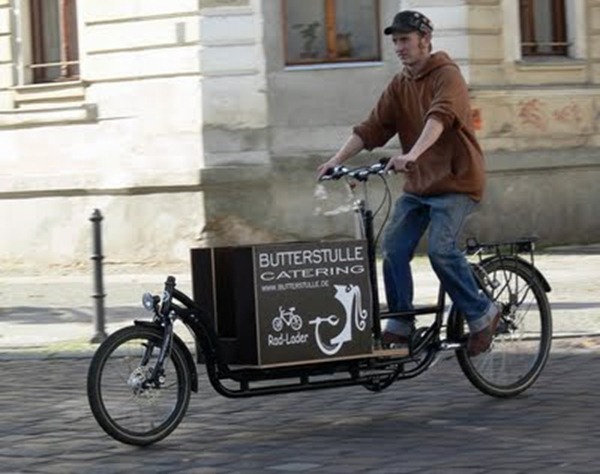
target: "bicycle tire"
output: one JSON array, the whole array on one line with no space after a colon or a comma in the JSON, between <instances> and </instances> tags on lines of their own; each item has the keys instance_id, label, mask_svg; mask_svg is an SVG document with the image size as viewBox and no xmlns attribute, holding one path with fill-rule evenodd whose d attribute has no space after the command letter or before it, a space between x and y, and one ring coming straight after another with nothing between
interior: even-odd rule
<instances>
[{"instance_id":1,"label":"bicycle tire","mask_svg":"<svg viewBox=\"0 0 600 474\"><path fill-rule=\"evenodd\" d=\"M115 439L127 444L142 446L157 442L169 435L180 423L187 410L191 393L191 374L182 348L177 344L173 344L169 357L165 360L164 367L165 383L161 383L159 388L144 384L145 379L149 374L148 370L154 367L163 339L162 331L158 328L135 326L129 326L114 333L103 342L93 356L88 372L87 387L88 400L94 417L106 433ZM173 402L164 395L175 397ZM150 357L145 363L141 363L146 356ZM166 401L165 410L161 404ZM158 422L155 415L160 415Z\"/></svg>"},{"instance_id":2,"label":"bicycle tire","mask_svg":"<svg viewBox=\"0 0 600 474\"><path fill-rule=\"evenodd\" d=\"M456 350L457 359L463 372L471 383L483 393L500 398L507 398L516 396L531 386L539 376L548 359L552 338L552 324L551 309L543 285L535 274L533 267L517 258L510 257L491 259L476 267L478 272L484 272L483 278L478 278L480 286L486 287L494 302L501 303L504 310L490 349L475 357L469 357L465 347ZM448 326L449 339L464 340L467 332L465 316L453 309L450 316Z\"/></svg>"}]
</instances>

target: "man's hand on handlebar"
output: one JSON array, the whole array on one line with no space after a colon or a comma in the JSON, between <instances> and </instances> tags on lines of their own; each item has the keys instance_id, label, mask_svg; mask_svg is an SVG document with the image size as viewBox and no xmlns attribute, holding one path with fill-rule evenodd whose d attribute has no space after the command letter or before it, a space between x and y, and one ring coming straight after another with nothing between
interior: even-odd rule
<instances>
[{"instance_id":1,"label":"man's hand on handlebar","mask_svg":"<svg viewBox=\"0 0 600 474\"><path fill-rule=\"evenodd\" d=\"M391 157L387 163L384 172L392 171L395 172L412 172L415 166L415 162L408 155L404 154L400 154Z\"/></svg>"},{"instance_id":2,"label":"man's hand on handlebar","mask_svg":"<svg viewBox=\"0 0 600 474\"><path fill-rule=\"evenodd\" d=\"M351 178L360 181L366 181L370 175L380 175L392 172L411 172L415 165L414 161L407 155L397 155L393 157L380 158L377 163L367 166L360 166L356 168L348 168L341 165L339 160L335 157L320 165L317 169L317 178L319 181L328 180L337 180L343 177Z\"/></svg>"},{"instance_id":3,"label":"man's hand on handlebar","mask_svg":"<svg viewBox=\"0 0 600 474\"><path fill-rule=\"evenodd\" d=\"M317 169L317 180L321 180L325 175L331 174L333 169L338 166L340 166L340 164L335 158L331 158L331 159L324 163L320 165Z\"/></svg>"}]
</instances>

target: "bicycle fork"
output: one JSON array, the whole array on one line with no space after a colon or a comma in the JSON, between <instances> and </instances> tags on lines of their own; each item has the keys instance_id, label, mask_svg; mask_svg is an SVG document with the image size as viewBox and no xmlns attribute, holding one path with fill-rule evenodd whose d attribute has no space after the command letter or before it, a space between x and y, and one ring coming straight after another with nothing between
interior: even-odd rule
<instances>
[{"instance_id":1,"label":"bicycle fork","mask_svg":"<svg viewBox=\"0 0 600 474\"><path fill-rule=\"evenodd\" d=\"M163 318L163 338L158 357L155 365L150 372L150 376L146 381L147 384L154 385L157 389L165 382L164 371L164 364L166 360L170 355L173 341L173 328L174 326L172 316L175 316L172 311L168 318ZM149 361L155 346L151 346L147 347L141 365L145 366Z\"/></svg>"}]
</instances>

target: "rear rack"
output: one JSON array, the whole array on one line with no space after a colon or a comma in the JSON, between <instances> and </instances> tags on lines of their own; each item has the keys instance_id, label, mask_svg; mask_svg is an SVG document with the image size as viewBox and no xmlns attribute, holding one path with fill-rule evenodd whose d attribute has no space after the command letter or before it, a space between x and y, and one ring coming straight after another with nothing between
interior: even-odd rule
<instances>
[{"instance_id":1,"label":"rear rack","mask_svg":"<svg viewBox=\"0 0 600 474\"><path fill-rule=\"evenodd\" d=\"M535 236L530 237L524 237L516 240L508 241L486 242L478 242L476 238L468 238L466 242L466 251L467 255L484 254L493 254L498 256L507 255L515 255L525 253L532 254L535 250L535 243L539 238Z\"/></svg>"}]
</instances>

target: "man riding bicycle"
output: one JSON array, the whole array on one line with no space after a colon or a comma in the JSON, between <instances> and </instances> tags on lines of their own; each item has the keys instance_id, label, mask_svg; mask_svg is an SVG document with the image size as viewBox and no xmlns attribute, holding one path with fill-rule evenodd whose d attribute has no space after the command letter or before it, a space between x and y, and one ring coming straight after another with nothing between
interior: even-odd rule
<instances>
[{"instance_id":1,"label":"man riding bicycle","mask_svg":"<svg viewBox=\"0 0 600 474\"><path fill-rule=\"evenodd\" d=\"M391 35L396 54L405 68L389 82L367 120L353 128L353 132L332 158L318 168L319 177L362 151L385 145L394 135L398 135L403 152L390 158L386 169L405 173L404 192L397 201L390 221L385 230L382 244L385 290L390 313L413 310L413 284L410 263L420 239L428 228L428 252L433 269L458 309L465 315L470 331L467 347L469 355L476 356L488 349L500 318L500 310L479 289L466 259L456 243L466 218L481 199L485 183L484 157L474 134L468 89L457 65L445 52L431 53L433 26L431 21L421 13L407 10L396 14L391 25L384 29L384 35ZM415 328L414 317L390 320L381 338L384 345L408 343Z\"/></svg>"}]
</instances>

